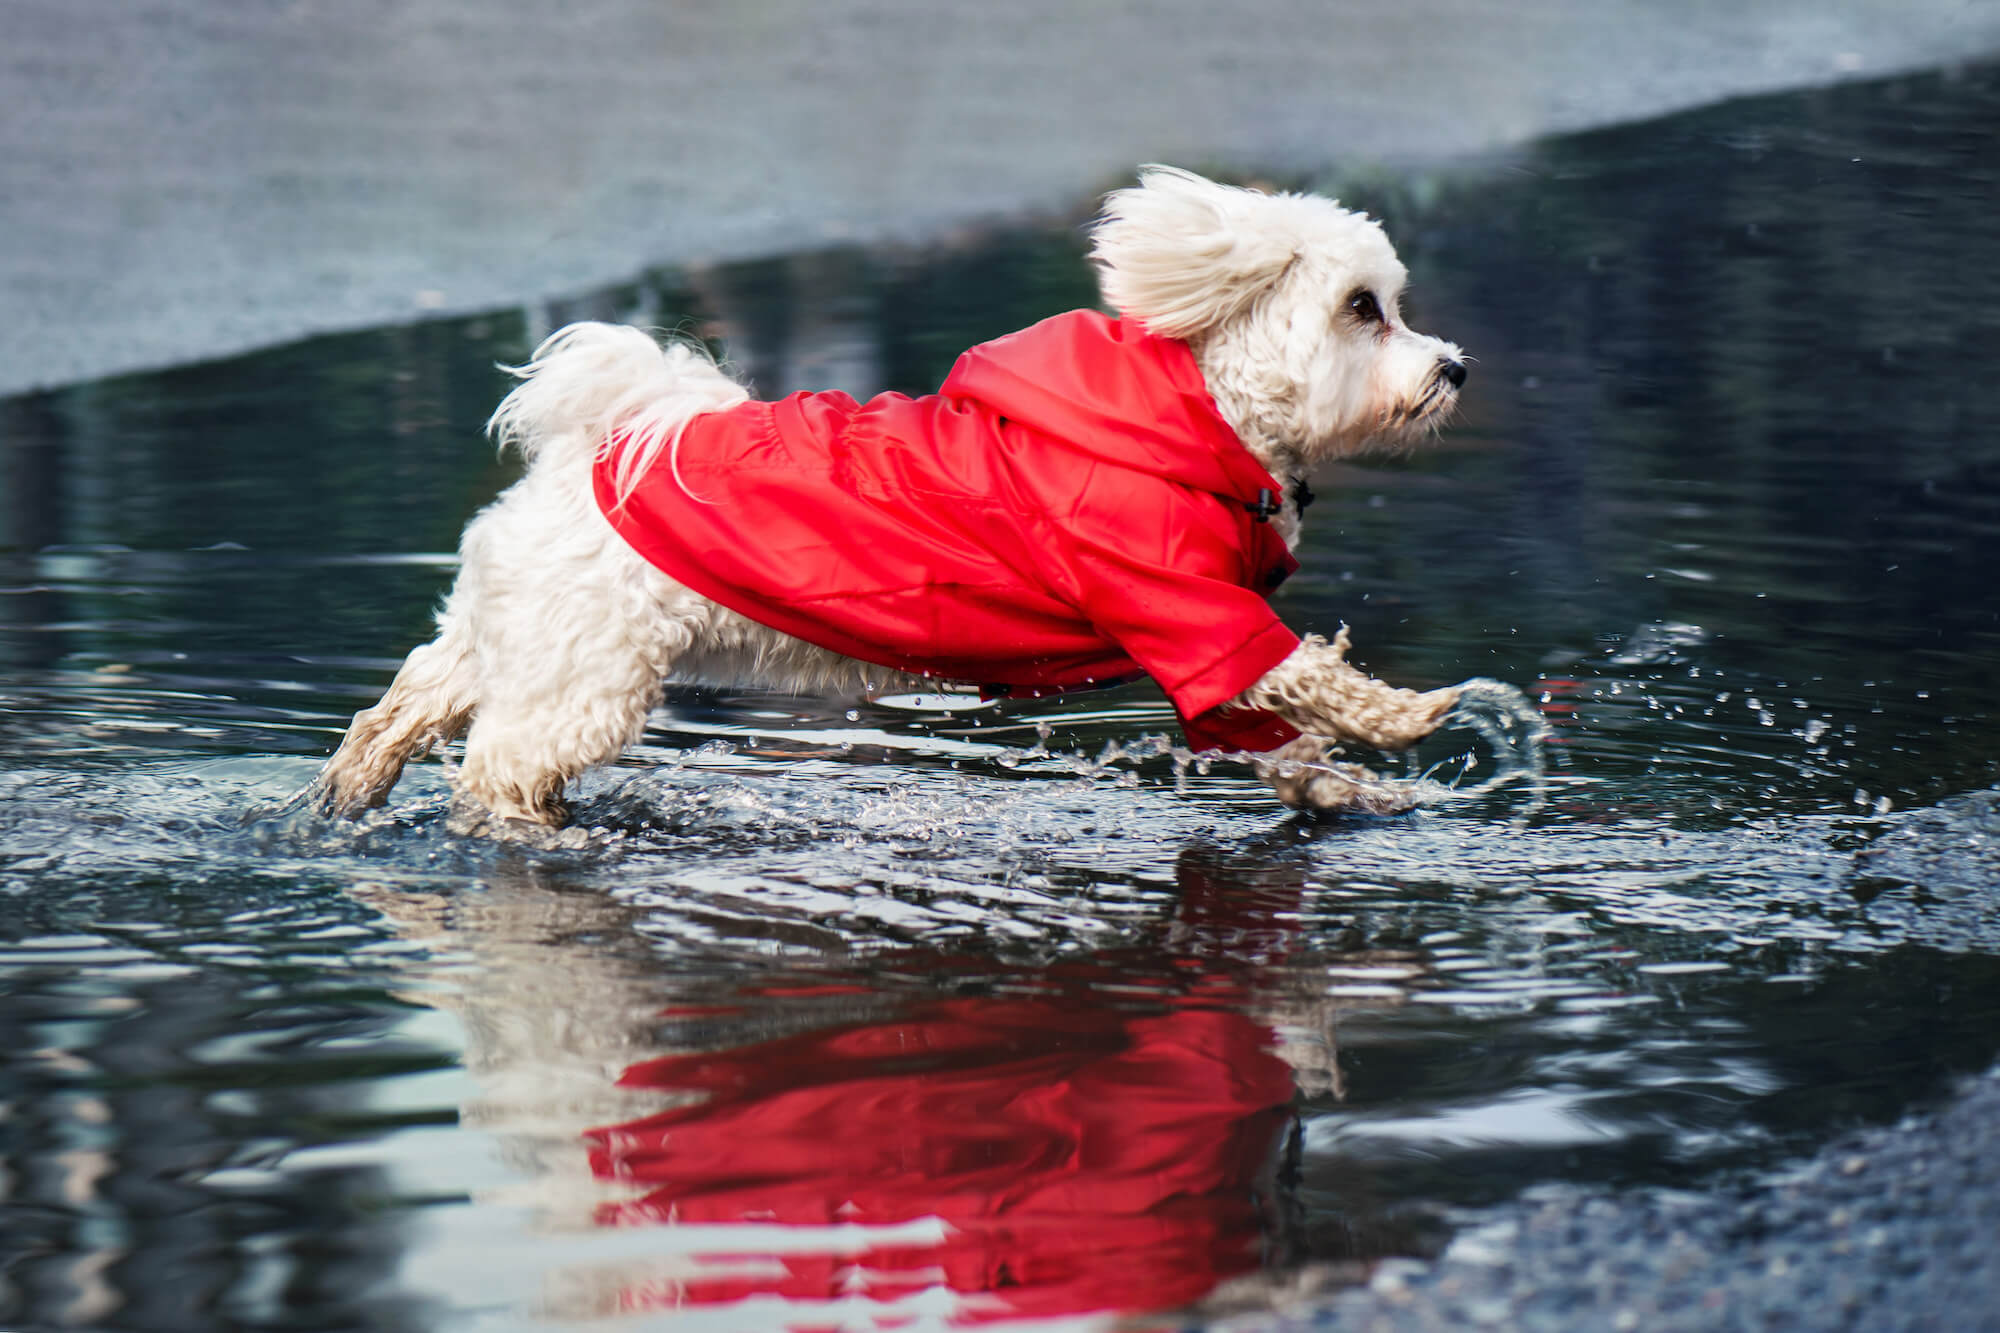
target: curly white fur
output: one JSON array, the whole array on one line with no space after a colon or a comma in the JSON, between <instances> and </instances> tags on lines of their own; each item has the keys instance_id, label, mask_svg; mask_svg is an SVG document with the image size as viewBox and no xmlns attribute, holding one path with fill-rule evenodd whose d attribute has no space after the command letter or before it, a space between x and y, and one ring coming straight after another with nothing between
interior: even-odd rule
<instances>
[{"instance_id":1,"label":"curly white fur","mask_svg":"<svg viewBox=\"0 0 2000 1333\"><path fill-rule=\"evenodd\" d=\"M636 740L668 677L763 685L804 693L858 693L914 687L917 679L840 656L769 629L688 590L639 557L607 523L592 493L592 464L612 450L615 483L627 491L696 415L740 403L747 395L697 344L660 345L637 329L579 323L544 341L488 424L493 437L529 460L528 474L471 521L461 541L462 570L438 617L438 638L414 651L379 704L359 714L315 784L325 809L349 815L384 801L409 757L463 732L467 740L457 796L492 815L551 825L564 819L564 784ZM1219 409L1259 460L1293 492L1311 465L1372 445L1408 442L1431 432L1455 405L1464 367L1457 347L1408 330L1398 312L1405 271L1376 223L1322 198L1234 189L1173 168L1151 167L1136 186L1110 195L1092 247L1105 297L1127 317L1190 343ZM1346 632L1331 643L1309 640L1234 703L1273 712L1313 735L1399 749L1433 730L1456 696L1449 689L1418 695L1376 683L1345 663ZM1309 741L1274 754L1262 768L1288 802L1339 806L1353 784L1300 772L1299 760L1318 751ZM1296 505L1275 520L1289 545L1299 538Z\"/></svg>"},{"instance_id":2,"label":"curly white fur","mask_svg":"<svg viewBox=\"0 0 2000 1333\"><path fill-rule=\"evenodd\" d=\"M1405 750L1434 731L1459 700L1456 686L1423 693L1393 687L1369 677L1344 661L1351 641L1344 625L1331 644L1318 635L1307 635L1296 650L1231 702L1232 706L1254 708L1277 715L1307 734L1344 742L1356 742L1383 750Z\"/></svg>"}]
</instances>

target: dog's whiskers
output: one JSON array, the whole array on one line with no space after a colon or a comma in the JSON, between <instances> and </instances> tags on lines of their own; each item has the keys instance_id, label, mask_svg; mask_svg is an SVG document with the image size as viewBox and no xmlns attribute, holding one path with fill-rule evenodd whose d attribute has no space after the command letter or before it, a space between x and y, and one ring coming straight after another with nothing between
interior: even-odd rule
<instances>
[{"instance_id":1,"label":"dog's whiskers","mask_svg":"<svg viewBox=\"0 0 2000 1333\"><path fill-rule=\"evenodd\" d=\"M1456 395L1449 389L1443 375L1432 377L1418 397L1397 404L1383 414L1379 428L1384 434L1407 435L1423 429L1434 435L1456 402Z\"/></svg>"}]
</instances>

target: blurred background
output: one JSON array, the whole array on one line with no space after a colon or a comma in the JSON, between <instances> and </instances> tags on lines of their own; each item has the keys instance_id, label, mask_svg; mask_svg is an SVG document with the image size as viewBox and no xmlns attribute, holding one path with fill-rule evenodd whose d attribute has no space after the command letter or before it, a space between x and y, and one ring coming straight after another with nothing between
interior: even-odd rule
<instances>
[{"instance_id":1,"label":"blurred background","mask_svg":"<svg viewBox=\"0 0 2000 1333\"><path fill-rule=\"evenodd\" d=\"M557 296L628 278L646 266L744 258L838 242L929 238L959 223L1078 208L1149 160L1291 173L1448 159L1757 91L1870 77L2000 50L2000 10L1977 0L1688 0L1531 0L1498 8L1465 0L1267 0L1224 6L1174 0L1142 6L1039 0L957 6L868 0L588 0L563 7L465 0L11 0L0 60L0 393L223 354L304 335Z\"/></svg>"}]
</instances>

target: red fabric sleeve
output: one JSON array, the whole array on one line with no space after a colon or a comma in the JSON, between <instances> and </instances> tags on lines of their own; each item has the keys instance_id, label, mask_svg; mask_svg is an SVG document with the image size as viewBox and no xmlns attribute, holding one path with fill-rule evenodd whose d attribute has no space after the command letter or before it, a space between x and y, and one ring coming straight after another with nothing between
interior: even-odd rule
<instances>
[{"instance_id":1,"label":"red fabric sleeve","mask_svg":"<svg viewBox=\"0 0 2000 1333\"><path fill-rule=\"evenodd\" d=\"M1080 611L1158 683L1177 709L1190 743L1197 749L1271 750L1298 736L1298 731L1269 713L1221 707L1290 655L1301 643L1261 595L1239 582L1241 558L1233 547L1203 539L1200 522L1178 523L1189 514L1166 514L1160 528L1172 550L1173 560L1151 559L1128 548L1078 538L1068 555Z\"/></svg>"},{"instance_id":2,"label":"red fabric sleeve","mask_svg":"<svg viewBox=\"0 0 2000 1333\"><path fill-rule=\"evenodd\" d=\"M1301 734L1295 727L1273 714L1259 710L1218 708L1193 718L1182 716L1181 724L1190 746L1195 751L1222 750L1265 753L1287 744Z\"/></svg>"}]
</instances>

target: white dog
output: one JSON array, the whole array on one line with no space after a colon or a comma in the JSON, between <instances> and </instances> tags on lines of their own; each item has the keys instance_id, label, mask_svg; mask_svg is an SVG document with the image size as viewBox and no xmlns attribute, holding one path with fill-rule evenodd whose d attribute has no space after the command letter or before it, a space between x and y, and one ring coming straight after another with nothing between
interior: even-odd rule
<instances>
[{"instance_id":1,"label":"white dog","mask_svg":"<svg viewBox=\"0 0 2000 1333\"><path fill-rule=\"evenodd\" d=\"M1123 320L1078 311L968 352L935 398L808 396L757 404L699 349L600 324L573 325L545 340L488 426L529 461L527 475L469 523L436 640L413 651L379 704L360 713L311 790L326 811L348 816L383 802L411 756L465 733L455 798L505 819L560 824L565 783L636 740L668 677L816 692L895 692L951 679L1015 690L1059 690L1146 670L1169 692L1194 743L1261 753L1258 769L1291 806L1383 808L1348 768L1322 763L1329 741L1404 749L1436 728L1457 700L1456 688L1418 694L1374 681L1345 663L1346 637L1298 639L1274 620L1263 595L1293 564L1305 474L1318 462L1430 435L1453 408L1466 373L1457 347L1406 328L1398 311L1406 273L1377 223L1323 198L1224 187L1183 171L1155 166L1109 197L1092 239L1104 297Z\"/></svg>"}]
</instances>

